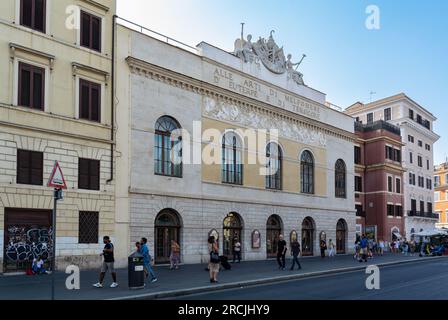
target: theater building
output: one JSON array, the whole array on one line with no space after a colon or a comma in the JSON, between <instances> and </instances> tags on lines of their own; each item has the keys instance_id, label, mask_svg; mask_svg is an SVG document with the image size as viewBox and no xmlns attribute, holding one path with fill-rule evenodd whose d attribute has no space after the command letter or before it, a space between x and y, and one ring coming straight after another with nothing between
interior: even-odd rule
<instances>
[{"instance_id":1,"label":"theater building","mask_svg":"<svg viewBox=\"0 0 448 320\"><path fill-rule=\"evenodd\" d=\"M243 260L265 259L274 256L279 235L284 234L286 240L298 239L306 256L318 255L319 239L334 240L339 255L353 250L356 220L354 206L354 162L353 147L355 138L352 118L327 106L325 94L305 85L302 76L276 43L272 32L269 38L252 42L252 37L238 39L231 53L203 42L196 47L190 47L166 38L158 38L147 30L127 24L117 25L117 160L116 210L120 213L120 237L128 242L128 252L138 238L147 237L156 262L162 264L169 260L170 240L180 242L182 263L208 262L207 238L210 234L218 238L221 254L231 256L234 240L242 243ZM240 133L248 129L268 131L267 141L257 140L257 150L251 149L249 137ZM205 161L205 153L217 161ZM186 149L187 142L198 149ZM278 129L278 139L274 139L275 133L273 129ZM268 166L268 174L260 173Z\"/></svg>"},{"instance_id":2,"label":"theater building","mask_svg":"<svg viewBox=\"0 0 448 320\"><path fill-rule=\"evenodd\" d=\"M53 228L51 215L53 207L53 189L46 186L54 165L58 161L65 177L68 188L58 206L56 254L57 266L61 268L73 263L83 268L97 267L100 260L101 244L100 239L104 233L114 237L114 190L112 146L111 87L112 18L115 13L115 0L8 0L0 2L0 244L0 273L22 272L29 268L33 259L39 255L48 263L52 258L53 238Z\"/></svg>"},{"instance_id":3,"label":"theater building","mask_svg":"<svg viewBox=\"0 0 448 320\"><path fill-rule=\"evenodd\" d=\"M390 242L401 237L404 231L404 214L403 210L404 202L403 177L404 171L401 161L402 146L400 128L381 120L368 124L363 124L358 121L355 125L355 131L357 138L354 149L355 159L355 204L357 220L357 229L359 234L363 233L374 239Z\"/></svg>"}]
</instances>

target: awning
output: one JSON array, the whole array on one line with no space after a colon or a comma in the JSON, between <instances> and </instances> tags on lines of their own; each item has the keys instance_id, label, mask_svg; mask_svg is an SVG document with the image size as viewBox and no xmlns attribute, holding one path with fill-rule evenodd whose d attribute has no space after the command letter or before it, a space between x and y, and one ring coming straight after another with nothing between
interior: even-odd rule
<instances>
[{"instance_id":1,"label":"awning","mask_svg":"<svg viewBox=\"0 0 448 320\"><path fill-rule=\"evenodd\" d=\"M417 233L411 234L415 236L425 237L429 237L443 235L447 235L447 232L442 230L429 230L425 231L421 231Z\"/></svg>"},{"instance_id":2,"label":"awning","mask_svg":"<svg viewBox=\"0 0 448 320\"><path fill-rule=\"evenodd\" d=\"M400 233L398 232L393 232L393 236L394 235L399 239L403 238L402 237Z\"/></svg>"}]
</instances>

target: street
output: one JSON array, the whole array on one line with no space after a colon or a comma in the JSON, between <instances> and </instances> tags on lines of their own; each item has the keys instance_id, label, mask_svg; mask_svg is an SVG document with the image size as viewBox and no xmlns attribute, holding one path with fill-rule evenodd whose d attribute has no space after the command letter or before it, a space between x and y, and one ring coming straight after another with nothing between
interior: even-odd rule
<instances>
[{"instance_id":1,"label":"street","mask_svg":"<svg viewBox=\"0 0 448 320\"><path fill-rule=\"evenodd\" d=\"M234 301L243 300L360 300L440 300L448 298L448 273L444 271L448 266L448 260L442 259L440 260L429 260L424 262L390 266L380 268L380 290L366 290L365 283L368 275L363 272L359 271L313 277L273 284L226 290L176 298L182 300L223 300L230 299Z\"/></svg>"}]
</instances>

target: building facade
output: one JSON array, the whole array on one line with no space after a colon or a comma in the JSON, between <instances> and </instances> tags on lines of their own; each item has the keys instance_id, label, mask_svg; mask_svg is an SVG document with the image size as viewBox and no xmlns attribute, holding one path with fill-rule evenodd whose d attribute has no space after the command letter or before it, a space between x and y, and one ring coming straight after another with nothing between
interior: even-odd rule
<instances>
[{"instance_id":1,"label":"building facade","mask_svg":"<svg viewBox=\"0 0 448 320\"><path fill-rule=\"evenodd\" d=\"M448 161L439 165L435 166L434 171L434 186L435 208L435 212L439 214L439 219L437 227L442 228L448 228Z\"/></svg>"},{"instance_id":2,"label":"building facade","mask_svg":"<svg viewBox=\"0 0 448 320\"><path fill-rule=\"evenodd\" d=\"M115 199L112 149L114 142L112 134L112 88L111 84L112 52L112 24L116 6L114 0L7 0L0 3L0 125L0 272L20 271L26 269L34 257L40 255L47 261L51 259L53 241L51 211L53 207L53 191L46 185L56 160L59 162L68 186L63 199L57 207L56 260L59 268L74 263L82 267L97 266L101 249L100 239L106 234L114 237L115 215Z\"/></svg>"},{"instance_id":3,"label":"building facade","mask_svg":"<svg viewBox=\"0 0 448 320\"><path fill-rule=\"evenodd\" d=\"M354 151L355 163L355 204L357 216L357 230L359 234L363 233L375 239L390 242L400 237L404 230L404 206L403 175L404 171L401 160L402 146L400 128L381 120L369 124L355 123L355 130L357 138Z\"/></svg>"},{"instance_id":4,"label":"building facade","mask_svg":"<svg viewBox=\"0 0 448 320\"><path fill-rule=\"evenodd\" d=\"M406 176L404 180L404 195L405 235L409 238L415 233L424 230L433 230L439 217L434 213L433 168L433 145L440 138L433 130L433 124L436 119L431 113L404 94L400 94L386 98L368 104L356 103L345 110L346 114L350 115L363 124L371 124L376 121L383 120L400 127L403 146L401 159L403 167L406 171Z\"/></svg>"},{"instance_id":5,"label":"building facade","mask_svg":"<svg viewBox=\"0 0 448 320\"><path fill-rule=\"evenodd\" d=\"M286 240L297 239L301 242L304 255L318 254L320 238L337 242L338 253L347 253L353 250L356 223L353 193L353 145L354 139L353 118L325 106L325 95L303 84L303 75L293 70L291 59L286 59L272 37L252 43L250 38L236 40L235 52L230 53L205 43L183 49L180 44L170 44L118 24L117 71L120 75L117 85L118 104L117 109L117 177L120 182L116 192L117 210L130 227L122 230L127 233L128 248L141 237L147 237L157 263L167 263L170 252L170 240L180 242L182 263L208 262L207 238L211 235L217 237L221 253L230 256L235 241L241 241L243 260L265 259L274 255L279 235L283 234ZM257 140L258 148L251 148L251 132L268 132L266 140ZM268 166L268 174L259 173ZM278 139L274 134L272 129L278 129Z\"/></svg>"}]
</instances>

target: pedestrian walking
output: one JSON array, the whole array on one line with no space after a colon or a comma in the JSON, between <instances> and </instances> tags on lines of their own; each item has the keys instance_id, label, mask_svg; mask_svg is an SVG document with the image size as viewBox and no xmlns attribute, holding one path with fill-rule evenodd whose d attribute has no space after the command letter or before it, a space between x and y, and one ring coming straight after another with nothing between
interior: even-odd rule
<instances>
[{"instance_id":1,"label":"pedestrian walking","mask_svg":"<svg viewBox=\"0 0 448 320\"><path fill-rule=\"evenodd\" d=\"M219 250L217 242L213 236L210 236L208 240L208 249L210 257L208 268L209 269L210 281L212 283L218 283L218 279L217 279L220 267L220 263Z\"/></svg>"},{"instance_id":2,"label":"pedestrian walking","mask_svg":"<svg viewBox=\"0 0 448 320\"><path fill-rule=\"evenodd\" d=\"M383 240L380 240L378 245L379 251L379 255L381 255L381 257L384 253L385 244Z\"/></svg>"},{"instance_id":3,"label":"pedestrian walking","mask_svg":"<svg viewBox=\"0 0 448 320\"><path fill-rule=\"evenodd\" d=\"M354 259L358 260L360 255L359 256L360 250L360 239L358 235L357 235L355 243L355 253L353 257Z\"/></svg>"},{"instance_id":4,"label":"pedestrian walking","mask_svg":"<svg viewBox=\"0 0 448 320\"><path fill-rule=\"evenodd\" d=\"M233 263L235 263L237 259L239 264L241 261L241 244L237 238L234 239L233 252Z\"/></svg>"},{"instance_id":5,"label":"pedestrian walking","mask_svg":"<svg viewBox=\"0 0 448 320\"><path fill-rule=\"evenodd\" d=\"M281 235L280 234L279 239L277 246L277 260L279 267L279 269L284 270L285 270L286 266L286 258L287 246L286 242L283 237L283 235Z\"/></svg>"},{"instance_id":6,"label":"pedestrian walking","mask_svg":"<svg viewBox=\"0 0 448 320\"><path fill-rule=\"evenodd\" d=\"M415 241L412 238L409 244L410 254L412 256L414 256L416 247Z\"/></svg>"},{"instance_id":7,"label":"pedestrian walking","mask_svg":"<svg viewBox=\"0 0 448 320\"><path fill-rule=\"evenodd\" d=\"M357 261L362 262L367 262L368 248L368 240L366 236L364 234L360 242L361 254L361 256L359 260Z\"/></svg>"},{"instance_id":8,"label":"pedestrian walking","mask_svg":"<svg viewBox=\"0 0 448 320\"><path fill-rule=\"evenodd\" d=\"M179 269L180 257L180 246L175 240L171 240L171 245L170 264L170 268L171 270L175 269Z\"/></svg>"},{"instance_id":9,"label":"pedestrian walking","mask_svg":"<svg viewBox=\"0 0 448 320\"><path fill-rule=\"evenodd\" d=\"M325 240L321 240L320 242L320 246L321 256L323 258L325 258L325 251L327 250L327 246Z\"/></svg>"},{"instance_id":10,"label":"pedestrian walking","mask_svg":"<svg viewBox=\"0 0 448 320\"><path fill-rule=\"evenodd\" d=\"M301 269L302 269L301 265L298 259L298 258L300 255L301 251L299 242L296 240L294 240L291 244L291 254L293 258L292 266L291 266L290 270L294 270L295 264L297 263L299 271Z\"/></svg>"},{"instance_id":11,"label":"pedestrian walking","mask_svg":"<svg viewBox=\"0 0 448 320\"><path fill-rule=\"evenodd\" d=\"M150 283L154 283L158 280L151 266L151 262L152 260L147 243L147 238L141 238L141 242L140 240L141 245L140 252L143 256L143 258L145 277L148 278L150 274L151 276Z\"/></svg>"},{"instance_id":12,"label":"pedestrian walking","mask_svg":"<svg viewBox=\"0 0 448 320\"><path fill-rule=\"evenodd\" d=\"M116 273L114 267L114 247L111 241L109 236L103 236L103 242L105 245L103 251L100 255L103 256L104 260L102 264L99 280L100 281L92 286L99 288L103 288L103 284L106 272L110 270L113 281L110 287L113 288L119 287L118 286Z\"/></svg>"},{"instance_id":13,"label":"pedestrian walking","mask_svg":"<svg viewBox=\"0 0 448 320\"><path fill-rule=\"evenodd\" d=\"M331 238L329 241L328 249L329 247L329 257L334 257L336 252L335 244L333 242Z\"/></svg>"}]
</instances>

